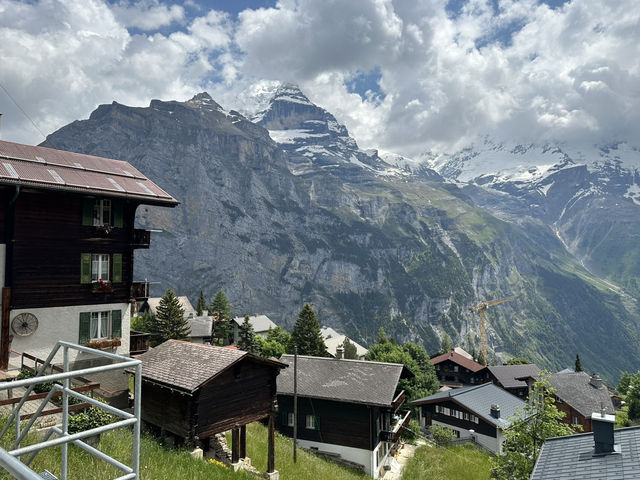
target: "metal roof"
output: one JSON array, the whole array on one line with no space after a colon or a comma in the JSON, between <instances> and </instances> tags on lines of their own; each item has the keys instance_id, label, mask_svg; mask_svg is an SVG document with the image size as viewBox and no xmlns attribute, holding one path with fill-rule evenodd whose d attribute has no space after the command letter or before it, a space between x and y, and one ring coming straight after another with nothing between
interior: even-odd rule
<instances>
[{"instance_id":1,"label":"metal roof","mask_svg":"<svg viewBox=\"0 0 640 480\"><path fill-rule=\"evenodd\" d=\"M154 205L174 206L179 203L170 195L155 184L127 162L43 147L26 145L0 140L0 185L19 185L41 189L56 190L136 199L145 204Z\"/></svg>"},{"instance_id":2,"label":"metal roof","mask_svg":"<svg viewBox=\"0 0 640 480\"><path fill-rule=\"evenodd\" d=\"M414 401L409 403L410 406L417 406L425 404L436 403L441 401L452 400L464 407L484 420L502 429L508 428L511 424L511 419L523 413L526 403L519 398L492 383L485 383L485 384L444 391ZM496 418L491 415L491 405L496 404L500 406L500 418Z\"/></svg>"},{"instance_id":3,"label":"metal roof","mask_svg":"<svg viewBox=\"0 0 640 480\"><path fill-rule=\"evenodd\" d=\"M261 363L267 363L279 368L286 368L284 364L275 360L257 357L241 350L227 348L176 340L169 340L137 357L142 363L142 378L149 380L171 387L189 392L193 392L205 383L244 358L250 358L254 361Z\"/></svg>"},{"instance_id":4,"label":"metal roof","mask_svg":"<svg viewBox=\"0 0 640 480\"><path fill-rule=\"evenodd\" d=\"M315 357L298 355L297 374L297 392L299 396L353 403L387 407L392 405L398 386L398 382L403 374L405 367L401 364ZM290 366L277 377L277 394L293 395L294 355L283 355L279 360Z\"/></svg>"},{"instance_id":5,"label":"metal roof","mask_svg":"<svg viewBox=\"0 0 640 480\"><path fill-rule=\"evenodd\" d=\"M546 439L531 476L531 480L570 480L578 478L582 480L637 480L640 476L640 426L614 430L614 441L620 448L620 453L594 456L594 442L593 433L580 434Z\"/></svg>"},{"instance_id":6,"label":"metal roof","mask_svg":"<svg viewBox=\"0 0 640 480\"><path fill-rule=\"evenodd\" d=\"M486 367L489 371L505 389L520 388L527 387L526 381L522 380L516 380L519 378L532 377L536 379L541 370L534 364L525 364L521 365L510 365L490 366Z\"/></svg>"},{"instance_id":7,"label":"metal roof","mask_svg":"<svg viewBox=\"0 0 640 480\"><path fill-rule=\"evenodd\" d=\"M265 315L258 315L254 316L249 316L249 321L255 333L267 332L271 329L277 328L277 325L272 321ZM233 319L240 327L244 322L244 317L236 317Z\"/></svg>"},{"instance_id":8,"label":"metal roof","mask_svg":"<svg viewBox=\"0 0 640 480\"><path fill-rule=\"evenodd\" d=\"M559 373L551 375L550 380L550 385L555 388L554 395L572 407L585 417L589 417L594 412L600 412L603 406L606 414L614 414L615 410L607 387L602 384L597 388L589 382L592 380L590 375L584 372L574 372L572 373Z\"/></svg>"}]
</instances>

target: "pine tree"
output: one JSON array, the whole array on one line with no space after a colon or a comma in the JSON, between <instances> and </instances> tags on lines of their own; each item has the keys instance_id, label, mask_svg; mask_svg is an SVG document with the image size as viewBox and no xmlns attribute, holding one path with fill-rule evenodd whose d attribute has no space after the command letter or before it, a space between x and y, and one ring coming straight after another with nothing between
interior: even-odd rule
<instances>
[{"instance_id":1,"label":"pine tree","mask_svg":"<svg viewBox=\"0 0 640 480\"><path fill-rule=\"evenodd\" d=\"M453 350L453 348L451 338L447 333L444 333L442 340L441 349L442 353L447 353Z\"/></svg>"},{"instance_id":2,"label":"pine tree","mask_svg":"<svg viewBox=\"0 0 640 480\"><path fill-rule=\"evenodd\" d=\"M388 340L385 330L383 327L380 327L378 332L378 336L377 343L382 344L387 342Z\"/></svg>"},{"instance_id":3,"label":"pine tree","mask_svg":"<svg viewBox=\"0 0 640 480\"><path fill-rule=\"evenodd\" d=\"M256 337L254 330L249 320L249 316L245 314L243 323L239 326L239 335L238 348L252 354L259 355L260 353L260 344Z\"/></svg>"},{"instance_id":4,"label":"pine tree","mask_svg":"<svg viewBox=\"0 0 640 480\"><path fill-rule=\"evenodd\" d=\"M309 304L305 304L299 313L298 318L292 332L291 337L290 354L296 345L298 348L298 354L303 355L318 356L322 357L327 356L326 347L320 332L320 327L315 313Z\"/></svg>"},{"instance_id":5,"label":"pine tree","mask_svg":"<svg viewBox=\"0 0 640 480\"><path fill-rule=\"evenodd\" d=\"M575 369L574 367L575 372L582 372L583 370L580 359L579 355L577 353L575 361Z\"/></svg>"},{"instance_id":6,"label":"pine tree","mask_svg":"<svg viewBox=\"0 0 640 480\"><path fill-rule=\"evenodd\" d=\"M206 308L206 301L202 290L201 289L197 304L197 316L202 316L204 311Z\"/></svg>"},{"instance_id":7,"label":"pine tree","mask_svg":"<svg viewBox=\"0 0 640 480\"><path fill-rule=\"evenodd\" d=\"M347 359L358 359L357 348L349 339L350 338L346 337L342 345L344 352L344 358Z\"/></svg>"},{"instance_id":8,"label":"pine tree","mask_svg":"<svg viewBox=\"0 0 640 480\"><path fill-rule=\"evenodd\" d=\"M231 306L226 296L222 291L218 291L209 309L209 313L213 316L214 322L213 324L212 339L211 343L215 345L227 345L231 342L233 331Z\"/></svg>"},{"instance_id":9,"label":"pine tree","mask_svg":"<svg viewBox=\"0 0 640 480\"><path fill-rule=\"evenodd\" d=\"M184 339L189 335L191 331L189 323L184 317L184 310L180 304L178 299L174 292L169 288L161 299L158 306L155 318L155 329L158 335L157 341L160 343L170 339Z\"/></svg>"}]
</instances>

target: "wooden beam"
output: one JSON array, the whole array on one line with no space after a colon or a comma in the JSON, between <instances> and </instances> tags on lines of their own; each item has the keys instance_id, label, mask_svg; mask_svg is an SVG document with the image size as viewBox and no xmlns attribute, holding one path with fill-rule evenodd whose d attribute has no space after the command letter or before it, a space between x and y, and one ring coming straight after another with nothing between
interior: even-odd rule
<instances>
[{"instance_id":1,"label":"wooden beam","mask_svg":"<svg viewBox=\"0 0 640 480\"><path fill-rule=\"evenodd\" d=\"M246 425L242 425L240 428L240 449L239 454L240 458L246 458Z\"/></svg>"},{"instance_id":2,"label":"wooden beam","mask_svg":"<svg viewBox=\"0 0 640 480\"><path fill-rule=\"evenodd\" d=\"M236 463L239 461L240 439L240 430L237 424L232 430L232 463Z\"/></svg>"},{"instance_id":3,"label":"wooden beam","mask_svg":"<svg viewBox=\"0 0 640 480\"><path fill-rule=\"evenodd\" d=\"M10 333L10 311L11 291L11 287L4 287L2 290L2 315L0 329L0 369L5 370L9 367L9 358L11 342L12 339Z\"/></svg>"},{"instance_id":4,"label":"wooden beam","mask_svg":"<svg viewBox=\"0 0 640 480\"><path fill-rule=\"evenodd\" d=\"M273 473L275 470L275 433L274 435L275 427L275 414L270 414L268 422L268 454L267 473Z\"/></svg>"}]
</instances>

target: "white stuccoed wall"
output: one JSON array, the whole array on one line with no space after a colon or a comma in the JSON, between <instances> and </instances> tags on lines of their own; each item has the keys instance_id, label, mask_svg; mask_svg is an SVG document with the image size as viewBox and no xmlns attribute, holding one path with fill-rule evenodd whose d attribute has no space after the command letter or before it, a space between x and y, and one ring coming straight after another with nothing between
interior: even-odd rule
<instances>
[{"instance_id":1,"label":"white stuccoed wall","mask_svg":"<svg viewBox=\"0 0 640 480\"><path fill-rule=\"evenodd\" d=\"M108 351L129 357L130 313L130 303L114 303L110 304L91 305L45 308L33 308L12 310L10 314L11 320L20 313L26 312L33 313L38 319L39 323L37 331L30 336L22 337L11 333L14 337L11 346L12 351L28 353L42 359L46 359L57 341L62 340L77 344L79 337L79 316L81 312L93 312L119 309L122 313L122 342L121 346ZM62 363L62 352L61 350L54 360L55 363ZM88 358L88 354L81 353L77 357L78 361ZM76 356L72 356L71 361L76 360Z\"/></svg>"},{"instance_id":2,"label":"white stuccoed wall","mask_svg":"<svg viewBox=\"0 0 640 480\"><path fill-rule=\"evenodd\" d=\"M373 468L375 467L374 463L375 455L369 450L325 443L315 442L304 440L298 440L297 444L303 448L308 449L312 447L324 452L340 454L343 459L363 465L364 465L366 473L371 475L378 472Z\"/></svg>"}]
</instances>

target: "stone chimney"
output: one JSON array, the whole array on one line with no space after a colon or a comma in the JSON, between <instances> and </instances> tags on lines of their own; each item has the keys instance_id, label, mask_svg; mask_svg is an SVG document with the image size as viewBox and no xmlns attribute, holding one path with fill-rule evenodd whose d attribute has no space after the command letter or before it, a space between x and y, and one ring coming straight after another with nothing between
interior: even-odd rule
<instances>
[{"instance_id":1,"label":"stone chimney","mask_svg":"<svg viewBox=\"0 0 640 480\"><path fill-rule=\"evenodd\" d=\"M344 358L344 349L341 345L336 348L336 352L335 359L339 360Z\"/></svg>"},{"instance_id":2,"label":"stone chimney","mask_svg":"<svg viewBox=\"0 0 640 480\"><path fill-rule=\"evenodd\" d=\"M593 413L591 416L593 433L595 445L594 456L620 453L620 447L614 443L614 437L615 415L610 415L603 413Z\"/></svg>"},{"instance_id":3,"label":"stone chimney","mask_svg":"<svg viewBox=\"0 0 640 480\"><path fill-rule=\"evenodd\" d=\"M497 404L493 404L492 403L490 412L491 416L497 419L500 418L500 406Z\"/></svg>"},{"instance_id":4,"label":"stone chimney","mask_svg":"<svg viewBox=\"0 0 640 480\"><path fill-rule=\"evenodd\" d=\"M593 374L595 375L592 375L589 382L593 387L598 389L602 387L603 383L601 378L597 374Z\"/></svg>"}]
</instances>

